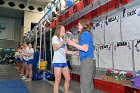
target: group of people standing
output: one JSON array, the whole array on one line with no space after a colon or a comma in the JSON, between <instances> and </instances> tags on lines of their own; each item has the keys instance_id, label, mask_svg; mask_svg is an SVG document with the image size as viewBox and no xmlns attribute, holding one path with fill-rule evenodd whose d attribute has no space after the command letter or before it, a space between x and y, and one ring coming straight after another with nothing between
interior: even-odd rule
<instances>
[{"instance_id":1,"label":"group of people standing","mask_svg":"<svg viewBox=\"0 0 140 93\"><path fill-rule=\"evenodd\" d=\"M79 35L78 39L66 40L68 39L63 38L65 34L65 27L62 25L57 26L56 29L55 34L52 38L52 43L54 52L52 64L54 68L55 83L54 84L54 93L58 93L60 81L63 73L63 75L65 79L65 81L64 85L65 93L69 93L70 79L70 72L66 59L66 54L70 54L79 55L80 57L81 64L80 69L80 85L81 93L94 93L94 86L93 79L95 75L96 71L96 64L94 54L94 46L93 39L90 29L91 31L91 28L86 19L80 19L77 26L79 31L80 31L80 35ZM27 81L31 81L32 79L32 65L34 53L34 49L33 49L31 44L26 44L25 42L25 44L20 46L17 50L16 55L15 53L16 60L22 76L24 76L21 78ZM72 46L78 49L80 51L70 51L67 49L67 45Z\"/></svg>"},{"instance_id":2,"label":"group of people standing","mask_svg":"<svg viewBox=\"0 0 140 93\"><path fill-rule=\"evenodd\" d=\"M27 44L29 43L24 43L24 44L17 48L16 51L15 55L16 61L17 66L20 72L20 76L21 74L22 78L20 78L26 81L31 81L32 79L32 67L34 55L34 50L31 43Z\"/></svg>"},{"instance_id":3,"label":"group of people standing","mask_svg":"<svg viewBox=\"0 0 140 93\"><path fill-rule=\"evenodd\" d=\"M53 65L54 69L55 82L54 85L54 93L58 93L59 88L59 84L61 79L62 74L64 75L65 81L64 85L65 93L69 93L70 79L70 72L68 68L68 66L66 62L66 54L72 54L79 55L80 57L81 64L80 69L80 74L81 72L80 78L81 86L80 84L81 92L82 93L94 93L94 86L93 79L95 75L96 71L96 64L94 54L94 48L93 39L90 29L91 31L91 28L86 19L82 19L78 21L78 25L77 25L79 32L80 30L80 34L78 38L79 39L75 39L69 40L63 39L63 38L65 34L65 29L63 25L60 25L56 27L55 35L52 38L52 42L54 53L52 65ZM68 50L66 45L69 45L74 47L78 49L80 51L70 51Z\"/></svg>"}]
</instances>

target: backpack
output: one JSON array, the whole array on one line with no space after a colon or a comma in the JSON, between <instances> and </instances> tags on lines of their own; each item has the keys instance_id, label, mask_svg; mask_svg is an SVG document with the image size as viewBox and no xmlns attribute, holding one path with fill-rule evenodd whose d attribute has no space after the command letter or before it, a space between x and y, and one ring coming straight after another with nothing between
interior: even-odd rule
<instances>
[{"instance_id":1,"label":"backpack","mask_svg":"<svg viewBox=\"0 0 140 93\"><path fill-rule=\"evenodd\" d=\"M43 79L43 70L35 69L33 71L32 79L35 80L39 80Z\"/></svg>"}]
</instances>

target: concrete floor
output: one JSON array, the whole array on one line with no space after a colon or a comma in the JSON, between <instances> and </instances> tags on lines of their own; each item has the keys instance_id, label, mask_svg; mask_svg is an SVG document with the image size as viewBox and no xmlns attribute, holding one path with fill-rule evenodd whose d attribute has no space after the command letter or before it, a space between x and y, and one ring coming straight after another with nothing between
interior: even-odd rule
<instances>
[{"instance_id":1,"label":"concrete floor","mask_svg":"<svg viewBox=\"0 0 140 93\"><path fill-rule=\"evenodd\" d=\"M54 82L51 83L51 84L43 80L37 80L35 81L28 82L24 81L24 82L27 88L29 89L30 93L53 93L53 84ZM21 80L21 76L18 74L20 74L15 65L8 64L10 65L0 65L0 80ZM74 81L71 81L70 86L70 91L73 91L70 93L80 93L80 84ZM64 80L61 80L60 86L63 87L64 83ZM104 93L104 92L97 90L96 89L95 93ZM61 92L60 90L59 93L64 93L60 88Z\"/></svg>"}]
</instances>

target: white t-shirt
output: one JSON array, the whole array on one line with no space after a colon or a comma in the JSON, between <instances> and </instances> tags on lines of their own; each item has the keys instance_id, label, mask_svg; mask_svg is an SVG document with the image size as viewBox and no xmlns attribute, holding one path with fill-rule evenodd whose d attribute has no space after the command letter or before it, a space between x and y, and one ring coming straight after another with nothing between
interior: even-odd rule
<instances>
[{"instance_id":1,"label":"white t-shirt","mask_svg":"<svg viewBox=\"0 0 140 93\"><path fill-rule=\"evenodd\" d=\"M62 11L65 10L66 3L65 0L61 0L61 9Z\"/></svg>"},{"instance_id":2,"label":"white t-shirt","mask_svg":"<svg viewBox=\"0 0 140 93\"><path fill-rule=\"evenodd\" d=\"M27 53L31 53L33 55L29 57L27 57L27 60L33 59L34 57L34 49L32 48L30 49L29 50L28 48Z\"/></svg>"},{"instance_id":3,"label":"white t-shirt","mask_svg":"<svg viewBox=\"0 0 140 93\"><path fill-rule=\"evenodd\" d=\"M26 54L29 49L29 47L26 47L23 51L22 55L23 54ZM23 56L23 59L27 61L28 61L27 57L25 56Z\"/></svg>"},{"instance_id":4,"label":"white t-shirt","mask_svg":"<svg viewBox=\"0 0 140 93\"><path fill-rule=\"evenodd\" d=\"M19 58L20 57L20 53L19 52L15 52L15 58Z\"/></svg>"},{"instance_id":5,"label":"white t-shirt","mask_svg":"<svg viewBox=\"0 0 140 93\"><path fill-rule=\"evenodd\" d=\"M58 50L54 51L53 62L51 63L66 63L66 55L65 51L66 49L66 45L65 44L61 46ZM52 44L63 42L63 39L61 37L60 40L57 36L53 36L52 39Z\"/></svg>"}]
</instances>

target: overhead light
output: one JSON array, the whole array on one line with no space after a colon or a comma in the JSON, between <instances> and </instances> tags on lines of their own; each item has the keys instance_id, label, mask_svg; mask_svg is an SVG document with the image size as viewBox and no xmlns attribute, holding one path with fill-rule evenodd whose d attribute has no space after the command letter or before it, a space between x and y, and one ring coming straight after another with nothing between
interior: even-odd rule
<instances>
[{"instance_id":1,"label":"overhead light","mask_svg":"<svg viewBox=\"0 0 140 93\"><path fill-rule=\"evenodd\" d=\"M22 9L26 7L24 6L26 5L22 4L17 5Z\"/></svg>"},{"instance_id":2,"label":"overhead light","mask_svg":"<svg viewBox=\"0 0 140 93\"><path fill-rule=\"evenodd\" d=\"M7 3L10 5L8 6L14 7L16 5L14 4L16 3L12 2Z\"/></svg>"},{"instance_id":3,"label":"overhead light","mask_svg":"<svg viewBox=\"0 0 140 93\"><path fill-rule=\"evenodd\" d=\"M3 5L5 2L2 0L0 0L0 5Z\"/></svg>"},{"instance_id":4,"label":"overhead light","mask_svg":"<svg viewBox=\"0 0 140 93\"><path fill-rule=\"evenodd\" d=\"M40 12L44 11L43 10L40 6L37 10Z\"/></svg>"},{"instance_id":5,"label":"overhead light","mask_svg":"<svg viewBox=\"0 0 140 93\"><path fill-rule=\"evenodd\" d=\"M32 6L27 7L31 10L32 10L36 9Z\"/></svg>"}]
</instances>

